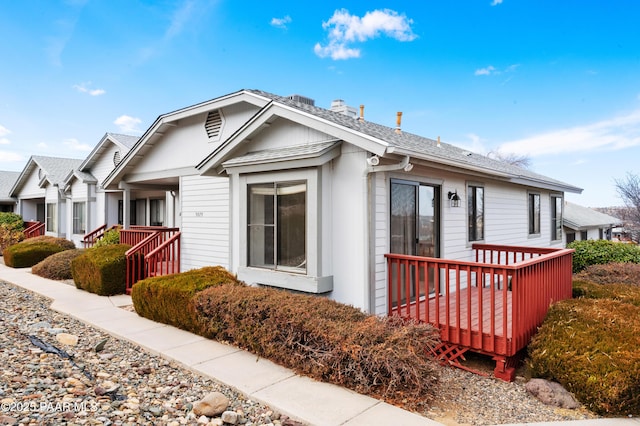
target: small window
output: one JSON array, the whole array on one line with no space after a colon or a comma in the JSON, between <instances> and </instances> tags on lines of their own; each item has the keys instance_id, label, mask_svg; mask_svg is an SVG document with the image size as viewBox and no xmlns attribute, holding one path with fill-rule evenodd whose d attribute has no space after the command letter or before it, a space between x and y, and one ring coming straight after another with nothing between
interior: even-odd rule
<instances>
[{"instance_id":1,"label":"small window","mask_svg":"<svg viewBox=\"0 0 640 426\"><path fill-rule=\"evenodd\" d=\"M566 243L568 244L574 241L575 241L576 236L575 232L567 232L566 235Z\"/></svg>"},{"instance_id":2,"label":"small window","mask_svg":"<svg viewBox=\"0 0 640 426\"><path fill-rule=\"evenodd\" d=\"M586 241L588 239L588 235L587 231L581 231L581 239L582 241Z\"/></svg>"},{"instance_id":3,"label":"small window","mask_svg":"<svg viewBox=\"0 0 640 426\"><path fill-rule=\"evenodd\" d=\"M540 203L540 194L530 193L528 196L528 220L529 224L528 227L528 231L529 235L533 235L540 234L540 216L541 212Z\"/></svg>"},{"instance_id":4,"label":"small window","mask_svg":"<svg viewBox=\"0 0 640 426\"><path fill-rule=\"evenodd\" d=\"M562 240L562 198L559 196L551 196L551 240Z\"/></svg>"},{"instance_id":5,"label":"small window","mask_svg":"<svg viewBox=\"0 0 640 426\"><path fill-rule=\"evenodd\" d=\"M307 185L306 181L295 181L291 182L277 182L248 185L248 266L291 272L306 273L306 199Z\"/></svg>"},{"instance_id":6,"label":"small window","mask_svg":"<svg viewBox=\"0 0 640 426\"><path fill-rule=\"evenodd\" d=\"M85 202L73 202L73 234L85 234Z\"/></svg>"},{"instance_id":7,"label":"small window","mask_svg":"<svg viewBox=\"0 0 640 426\"><path fill-rule=\"evenodd\" d=\"M136 221L137 217L136 200L130 200L129 219L129 225L137 225ZM118 200L118 224L123 226L124 222L123 200Z\"/></svg>"},{"instance_id":8,"label":"small window","mask_svg":"<svg viewBox=\"0 0 640 426\"><path fill-rule=\"evenodd\" d=\"M484 188L480 186L469 186L467 195L468 199L468 233L469 241L480 241L484 239Z\"/></svg>"},{"instance_id":9,"label":"small window","mask_svg":"<svg viewBox=\"0 0 640 426\"><path fill-rule=\"evenodd\" d=\"M46 232L57 232L57 203L46 203Z\"/></svg>"}]
</instances>

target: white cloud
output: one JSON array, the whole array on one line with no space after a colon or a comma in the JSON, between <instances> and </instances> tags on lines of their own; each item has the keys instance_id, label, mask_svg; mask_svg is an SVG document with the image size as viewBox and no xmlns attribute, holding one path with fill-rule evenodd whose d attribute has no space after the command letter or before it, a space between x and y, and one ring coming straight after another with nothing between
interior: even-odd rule
<instances>
[{"instance_id":1,"label":"white cloud","mask_svg":"<svg viewBox=\"0 0 640 426\"><path fill-rule=\"evenodd\" d=\"M502 0L494 0L491 2L491 6L495 6L500 4L504 1Z\"/></svg>"},{"instance_id":2,"label":"white cloud","mask_svg":"<svg viewBox=\"0 0 640 426\"><path fill-rule=\"evenodd\" d=\"M103 89L92 89L88 86L91 86L91 82L88 82L79 84L73 86L74 89L81 93L86 93L92 96L99 96L104 94L107 92Z\"/></svg>"},{"instance_id":3,"label":"white cloud","mask_svg":"<svg viewBox=\"0 0 640 426\"><path fill-rule=\"evenodd\" d=\"M22 162L23 160L22 156L21 155L14 152L0 150L0 161L5 162Z\"/></svg>"},{"instance_id":4,"label":"white cloud","mask_svg":"<svg viewBox=\"0 0 640 426\"><path fill-rule=\"evenodd\" d=\"M287 24L291 23L292 21L291 17L287 15L282 18L272 18L271 22L270 24L275 27L285 29L287 28Z\"/></svg>"},{"instance_id":5,"label":"white cloud","mask_svg":"<svg viewBox=\"0 0 640 426\"><path fill-rule=\"evenodd\" d=\"M125 115L122 115L113 122L119 127L122 132L127 133L135 133L133 134L141 133L141 131L138 127L139 124L141 124L141 119Z\"/></svg>"},{"instance_id":6,"label":"white cloud","mask_svg":"<svg viewBox=\"0 0 640 426\"><path fill-rule=\"evenodd\" d=\"M508 66L502 70L498 69L491 65L484 68L480 68L475 70L474 75L478 76L489 75L497 75L511 73L515 72L520 65L521 64L513 64Z\"/></svg>"},{"instance_id":7,"label":"white cloud","mask_svg":"<svg viewBox=\"0 0 640 426\"><path fill-rule=\"evenodd\" d=\"M183 3L181 7L174 11L171 17L171 22L168 28L165 33L165 39L169 40L175 37L180 34L187 23L191 20L193 15L196 11L194 7L195 1L191 0Z\"/></svg>"},{"instance_id":8,"label":"white cloud","mask_svg":"<svg viewBox=\"0 0 640 426\"><path fill-rule=\"evenodd\" d=\"M474 75L478 76L483 75L489 75L496 70L495 69L493 66L488 66L488 67L477 69L474 73Z\"/></svg>"},{"instance_id":9,"label":"white cloud","mask_svg":"<svg viewBox=\"0 0 640 426\"><path fill-rule=\"evenodd\" d=\"M460 148L467 150L471 152L477 153L485 155L487 150L484 144L486 140L482 138L476 134L472 133L465 135L468 139L467 141L457 142L453 142L452 144Z\"/></svg>"},{"instance_id":10,"label":"white cloud","mask_svg":"<svg viewBox=\"0 0 640 426\"><path fill-rule=\"evenodd\" d=\"M5 127L1 125L0 126L0 137L3 137L11 133L11 131Z\"/></svg>"},{"instance_id":11,"label":"white cloud","mask_svg":"<svg viewBox=\"0 0 640 426\"><path fill-rule=\"evenodd\" d=\"M552 131L517 140L504 143L498 148L500 151L536 157L544 155L581 152L596 150L617 150L640 145L640 109L628 114L580 126Z\"/></svg>"},{"instance_id":12,"label":"white cloud","mask_svg":"<svg viewBox=\"0 0 640 426\"><path fill-rule=\"evenodd\" d=\"M43 142L41 142L37 144L37 148L47 150L49 148L47 144Z\"/></svg>"},{"instance_id":13,"label":"white cloud","mask_svg":"<svg viewBox=\"0 0 640 426\"><path fill-rule=\"evenodd\" d=\"M351 47L350 44L357 42L363 42L384 35L399 41L411 41L417 38L411 28L413 21L404 15L400 15L395 11L387 9L370 11L362 17L352 15L345 9L335 11L333 16L327 21L323 23L323 28L328 31L328 42L325 46L317 42L313 51L320 57L330 57L335 60L360 57L360 49Z\"/></svg>"},{"instance_id":14,"label":"white cloud","mask_svg":"<svg viewBox=\"0 0 640 426\"><path fill-rule=\"evenodd\" d=\"M63 142L64 145L75 151L80 151L87 152L91 151L93 147L91 145L85 144L80 143L77 139L73 138L71 138L64 141Z\"/></svg>"}]
</instances>

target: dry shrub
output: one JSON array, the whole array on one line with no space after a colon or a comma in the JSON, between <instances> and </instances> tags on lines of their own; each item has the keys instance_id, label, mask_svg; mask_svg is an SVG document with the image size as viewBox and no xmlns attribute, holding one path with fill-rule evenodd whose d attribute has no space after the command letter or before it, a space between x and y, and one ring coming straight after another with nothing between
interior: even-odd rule
<instances>
[{"instance_id":1,"label":"dry shrub","mask_svg":"<svg viewBox=\"0 0 640 426\"><path fill-rule=\"evenodd\" d=\"M126 291L126 258L125 253L132 246L123 244L114 244L85 250L84 253L72 260L71 265L72 274L76 287L99 295L107 296L119 294L124 294Z\"/></svg>"},{"instance_id":2,"label":"dry shrub","mask_svg":"<svg viewBox=\"0 0 640 426\"><path fill-rule=\"evenodd\" d=\"M558 381L589 409L601 415L640 415L640 307L625 303L608 299L572 299L556 303L550 309L543 325L529 346L529 364L532 375Z\"/></svg>"},{"instance_id":3,"label":"dry shrub","mask_svg":"<svg viewBox=\"0 0 640 426\"><path fill-rule=\"evenodd\" d=\"M30 238L6 248L3 252L4 261L7 266L18 268L30 267L40 262L49 256L62 251L67 250L75 249L75 244L71 241L61 238L50 236L40 236L38 237Z\"/></svg>"},{"instance_id":4,"label":"dry shrub","mask_svg":"<svg viewBox=\"0 0 640 426\"><path fill-rule=\"evenodd\" d=\"M17 243L24 239L24 235L22 230L16 229L9 225L10 224L0 223L0 251L4 251L8 247Z\"/></svg>"},{"instance_id":5,"label":"dry shrub","mask_svg":"<svg viewBox=\"0 0 640 426\"><path fill-rule=\"evenodd\" d=\"M597 264L586 267L584 270L575 275L576 280L588 281L599 284L627 284L640 286L640 264L632 263L609 263L607 264Z\"/></svg>"},{"instance_id":6,"label":"dry shrub","mask_svg":"<svg viewBox=\"0 0 640 426\"><path fill-rule=\"evenodd\" d=\"M32 267L32 273L53 280L59 280L72 279L71 264L72 260L80 255L85 251L82 249L73 249L71 250L66 250L52 255Z\"/></svg>"},{"instance_id":7,"label":"dry shrub","mask_svg":"<svg viewBox=\"0 0 640 426\"><path fill-rule=\"evenodd\" d=\"M415 410L434 396L438 379L438 367L428 353L439 341L438 333L431 325L406 323L397 318L380 318L364 314L356 308L338 303L323 297L297 294L275 289L225 285L209 288L195 295L195 306L205 323L204 334L208 337L227 341L310 377L342 386Z\"/></svg>"},{"instance_id":8,"label":"dry shrub","mask_svg":"<svg viewBox=\"0 0 640 426\"><path fill-rule=\"evenodd\" d=\"M640 286L627 284L610 284L604 285L587 281L573 280L573 297L576 298L581 297L591 299L610 299L631 304L636 306L640 306Z\"/></svg>"},{"instance_id":9,"label":"dry shrub","mask_svg":"<svg viewBox=\"0 0 640 426\"><path fill-rule=\"evenodd\" d=\"M175 326L196 333L200 333L199 321L194 309L192 301L194 294L210 286L227 284L232 285L240 285L233 275L218 265L217 267L208 267L177 274L149 278L139 281L133 286L131 295L136 312L140 315L155 321Z\"/></svg>"}]
</instances>

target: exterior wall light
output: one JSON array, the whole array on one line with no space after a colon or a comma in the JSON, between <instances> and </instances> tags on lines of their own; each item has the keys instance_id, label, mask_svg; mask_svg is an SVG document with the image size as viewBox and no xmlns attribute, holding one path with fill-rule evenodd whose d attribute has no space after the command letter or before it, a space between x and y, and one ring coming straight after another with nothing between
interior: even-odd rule
<instances>
[{"instance_id":1,"label":"exterior wall light","mask_svg":"<svg viewBox=\"0 0 640 426\"><path fill-rule=\"evenodd\" d=\"M377 155L373 155L373 156L367 158L367 162L369 166L375 166L379 165L380 161L379 157Z\"/></svg>"},{"instance_id":2,"label":"exterior wall light","mask_svg":"<svg viewBox=\"0 0 640 426\"><path fill-rule=\"evenodd\" d=\"M450 207L458 207L460 206L460 202L461 200L457 193L457 189L453 192L449 191L448 194L448 198L450 202Z\"/></svg>"}]
</instances>

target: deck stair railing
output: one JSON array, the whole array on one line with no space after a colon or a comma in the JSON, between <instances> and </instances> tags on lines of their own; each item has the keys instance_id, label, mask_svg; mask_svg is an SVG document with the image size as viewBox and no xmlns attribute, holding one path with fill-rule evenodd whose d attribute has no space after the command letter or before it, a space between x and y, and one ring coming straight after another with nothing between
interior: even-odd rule
<instances>
[{"instance_id":1,"label":"deck stair railing","mask_svg":"<svg viewBox=\"0 0 640 426\"><path fill-rule=\"evenodd\" d=\"M24 232L23 230L24 238L26 239L35 237L45 235L45 223L37 221L25 221L24 224Z\"/></svg>"},{"instance_id":2,"label":"deck stair railing","mask_svg":"<svg viewBox=\"0 0 640 426\"><path fill-rule=\"evenodd\" d=\"M473 244L476 262L449 260L387 253L388 291L388 314L411 318L430 323L439 328L443 342L461 346L477 352L492 355L497 362L495 376L506 375L507 380L513 371L506 371L508 361L529 344L531 338L542 323L551 303L572 297L572 250Z\"/></svg>"},{"instance_id":3,"label":"deck stair railing","mask_svg":"<svg viewBox=\"0 0 640 426\"><path fill-rule=\"evenodd\" d=\"M133 245L126 253L126 290L129 295L133 286L137 282L148 277L170 274L179 272L180 266L180 235L179 228L153 227L137 227L120 231L120 243Z\"/></svg>"},{"instance_id":4,"label":"deck stair railing","mask_svg":"<svg viewBox=\"0 0 640 426\"><path fill-rule=\"evenodd\" d=\"M88 248L93 247L98 240L102 239L107 231L118 229L122 226L118 225L113 225L107 229L107 224L104 224L84 235L82 242L84 248Z\"/></svg>"}]
</instances>

